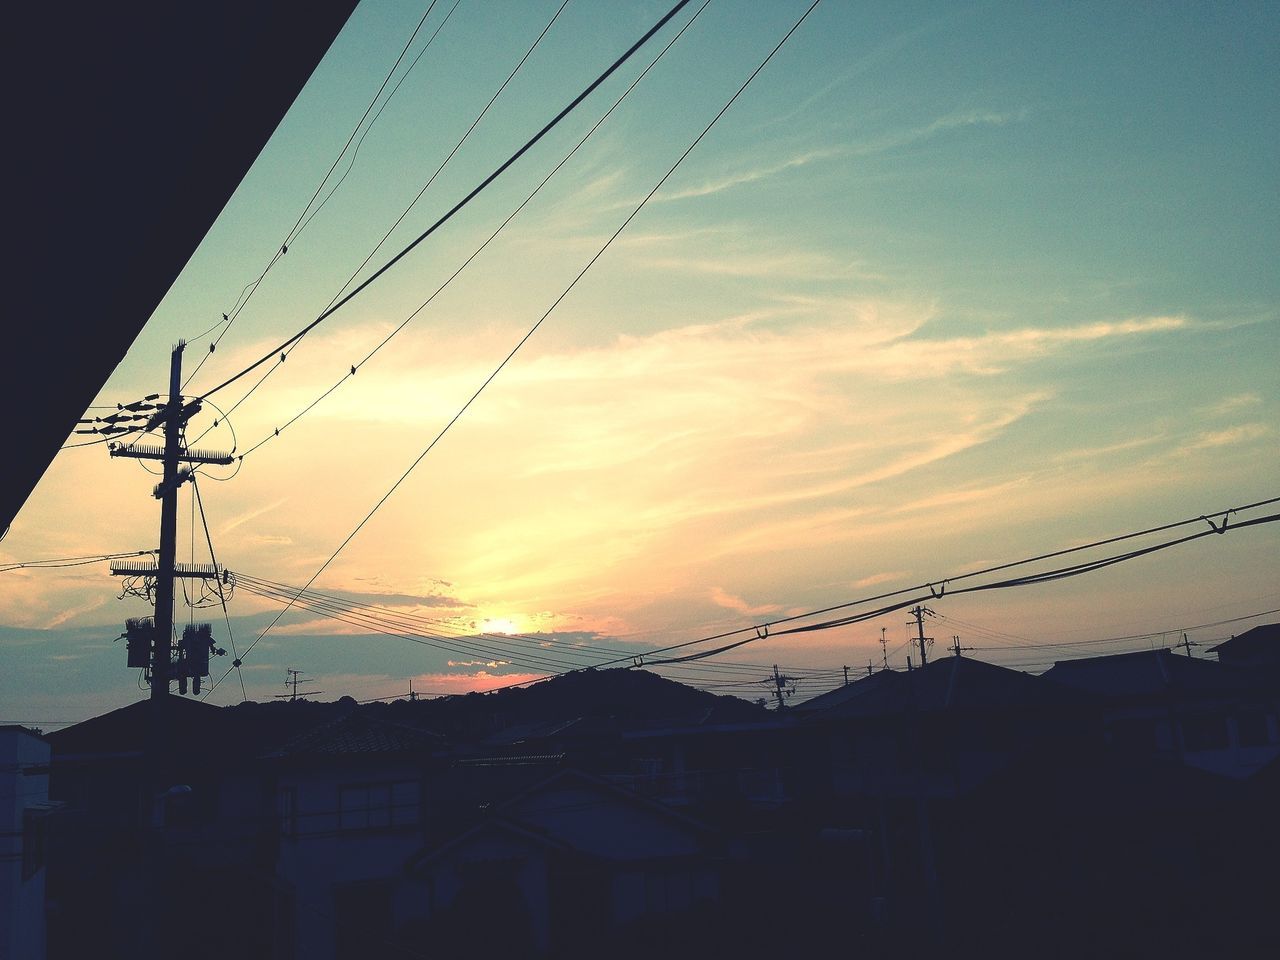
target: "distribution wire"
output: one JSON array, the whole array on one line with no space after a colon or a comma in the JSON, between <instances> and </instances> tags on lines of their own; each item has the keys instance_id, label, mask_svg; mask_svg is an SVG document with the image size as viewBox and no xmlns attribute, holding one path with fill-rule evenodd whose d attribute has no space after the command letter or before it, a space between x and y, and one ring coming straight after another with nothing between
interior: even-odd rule
<instances>
[{"instance_id":1,"label":"distribution wire","mask_svg":"<svg viewBox=\"0 0 1280 960\"><path fill-rule=\"evenodd\" d=\"M140 550L136 551L56 558L50 558L39 560L0 563L0 573L21 569L50 569L88 565L116 559L129 558L155 554L159 551L153 550Z\"/></svg>"},{"instance_id":2,"label":"distribution wire","mask_svg":"<svg viewBox=\"0 0 1280 960\"><path fill-rule=\"evenodd\" d=\"M1050 558L1124 541L1156 532L1162 532L1189 524L1208 520L1209 516L1223 516L1222 525L1209 524L1212 529L1125 555L1129 559L1203 537L1213 533L1224 534L1228 529L1274 522L1280 519L1280 514L1253 519L1227 527L1225 518L1249 509L1280 502L1280 498L1271 498L1248 505L1159 526L995 566L967 573L943 582L951 582L992 572L1004 570ZM743 641L687 657L636 663L644 658L631 657L632 664L650 669L688 662L719 654L731 649L772 636L782 636L789 632L830 628L831 624L821 624L789 631L768 632L769 624L761 624L725 634L721 634L649 651L647 656L712 641L749 630L754 631L755 635ZM867 620L930 599L938 599L933 584L924 584L873 597L848 602L778 620L771 623L785 623L816 616L836 610L895 596L929 587L930 595L904 601L843 620L840 624ZM549 677L537 677L518 681L492 688L489 692L493 692L526 686L553 678ZM1033 577L951 592L958 593L1001 586L1006 587L1042 581ZM1268 614L1278 609L1186 628L1188 630L1251 619ZM1079 572L1104 568L1120 561L1114 558L1107 558L1092 565L1077 565ZM611 662L593 665L593 669L624 663L623 658ZM1135 635L1131 639L1145 639L1153 634ZM895 655L908 644L904 643L894 650ZM1049 661L1027 661L1039 665ZM1048 579L1059 579L1061 576L1048 576Z\"/></svg>"},{"instance_id":3,"label":"distribution wire","mask_svg":"<svg viewBox=\"0 0 1280 960\"><path fill-rule=\"evenodd\" d=\"M379 107L373 118L361 134L356 143L347 166L342 175L326 195L319 205L308 215L295 236L300 236L345 180L354 168L356 159L366 137L410 74L416 67L439 34L447 24L460 4L460 0L454 2L427 42L397 81L391 92Z\"/></svg>"},{"instance_id":4,"label":"distribution wire","mask_svg":"<svg viewBox=\"0 0 1280 960\"><path fill-rule=\"evenodd\" d=\"M360 531L492 382L532 337L546 320L672 175L783 46L795 33L822 0L814 0L777 44L703 129L581 270L449 421L321 566L304 586L304 590L310 587L313 583ZM285 607L246 651L246 655L272 628L290 607ZM686 4L681 1L659 24L664 23ZM655 26L645 37L651 36L657 30ZM216 682L210 689L210 694L217 687Z\"/></svg>"},{"instance_id":5,"label":"distribution wire","mask_svg":"<svg viewBox=\"0 0 1280 960\"><path fill-rule=\"evenodd\" d=\"M1213 535L1248 527L1280 521L1280 513L1237 522L1228 527L1225 522L1222 527L1213 526L1209 529L1117 555L1017 578L959 588L949 591L953 595L1039 584L1077 576ZM654 663L676 663L705 658L772 636L820 631L864 621L932 599L939 599L943 594L936 592L934 584L923 584L910 590L930 589L928 594L922 594L869 611L819 623L792 627L770 633L769 629L757 628L757 634L704 652L658 661ZM704 639L677 645L673 649L709 642ZM942 581L948 583L978 575L972 573Z\"/></svg>"},{"instance_id":6,"label":"distribution wire","mask_svg":"<svg viewBox=\"0 0 1280 960\"><path fill-rule=\"evenodd\" d=\"M504 220L433 293L388 334L360 361L290 419L249 448L238 460L242 463L244 458L277 437L307 414L352 377L427 308L503 231L540 192L545 185L568 163L697 19L709 4L711 0L704 0L703 4L575 145ZM241 402L265 380L265 374L237 403Z\"/></svg>"},{"instance_id":7,"label":"distribution wire","mask_svg":"<svg viewBox=\"0 0 1280 960\"><path fill-rule=\"evenodd\" d=\"M522 146L421 234L336 303L324 311L315 319L271 351L239 372L201 394L200 400L227 387L273 359L357 296L405 257L443 225L532 148L626 62L691 1L679 0L670 10L602 73Z\"/></svg>"},{"instance_id":8,"label":"distribution wire","mask_svg":"<svg viewBox=\"0 0 1280 960\"><path fill-rule=\"evenodd\" d=\"M946 593L950 584L1147 536L1207 521L1211 529L1190 539L1197 539L1203 535L1226 532L1230 516L1280 502L1280 497L1273 497L1245 505L1189 518L993 566L989 566L952 577L927 582L867 597L845 601L814 610L752 625L653 650L652 654L662 653L741 635L748 632L767 635L777 626L801 621L845 609L924 591L928 593L876 611L876 616L922 602L938 599ZM1222 517L1220 524L1214 524L1211 517ZM871 618L859 616L858 620Z\"/></svg>"},{"instance_id":9,"label":"distribution wire","mask_svg":"<svg viewBox=\"0 0 1280 960\"><path fill-rule=\"evenodd\" d=\"M244 589L254 594L286 604L280 615L293 607L309 610L333 620L468 657L482 657L489 661L502 661L513 665L540 670L559 670L570 672L590 666L581 662L531 654L514 654L482 642L459 637L448 637L402 626L397 627L384 620L379 620L357 612L344 612L308 596L283 596L245 585ZM256 644L256 640L245 652L246 658ZM279 615L271 625L278 623Z\"/></svg>"},{"instance_id":10,"label":"distribution wire","mask_svg":"<svg viewBox=\"0 0 1280 960\"><path fill-rule=\"evenodd\" d=\"M226 598L222 577L216 575L215 582L233 655L233 667L237 672L242 691L242 702L248 698L244 683L242 672L240 668L241 664L227 607ZM211 561L216 571L217 563L206 514L204 510L196 476L192 474L191 479L193 493L199 512Z\"/></svg>"},{"instance_id":11,"label":"distribution wire","mask_svg":"<svg viewBox=\"0 0 1280 960\"><path fill-rule=\"evenodd\" d=\"M596 656L609 657L625 652L616 648L563 640L552 634L493 633L469 631L450 621L372 604L362 603L315 590L300 591L297 587L237 572L234 576L235 583L256 595L275 600L284 599L302 592L309 603L337 613L360 614L365 627L383 632L380 628L388 625L396 629L423 624L431 626L436 634L442 633L461 638L483 638L494 643L502 651L493 659L518 658L529 649L527 644L535 645L535 653L560 648L565 656ZM769 670L768 665L737 663L689 665L678 672L709 673L722 677L727 674L758 676L760 672ZM831 671L801 668L791 671L803 676L826 674ZM522 647L514 642L523 640L526 645ZM389 635L401 635L393 631Z\"/></svg>"},{"instance_id":12,"label":"distribution wire","mask_svg":"<svg viewBox=\"0 0 1280 960\"><path fill-rule=\"evenodd\" d=\"M528 49L455 145L388 229L330 300L325 309L331 308L373 258L409 214L431 185L465 143L496 101L540 44L568 4L569 0L562 0L561 5ZM301 343L301 338L286 350L281 353L278 359L231 407L232 413L262 386L273 373L280 369L286 360ZM352 372L347 376L353 376L357 366L352 366ZM290 426L298 417L296 417L284 426Z\"/></svg>"},{"instance_id":13,"label":"distribution wire","mask_svg":"<svg viewBox=\"0 0 1280 960\"><path fill-rule=\"evenodd\" d=\"M998 648L973 648L981 649L1018 650L1084 646L1153 639L1164 635L1187 632L1235 623L1270 615L1280 613L1280 608L1274 608L1252 614L1190 626L1178 627L1163 631L1106 638L1071 641L1037 642L1005 645Z\"/></svg>"},{"instance_id":14,"label":"distribution wire","mask_svg":"<svg viewBox=\"0 0 1280 960\"><path fill-rule=\"evenodd\" d=\"M335 157L333 162L294 224L259 276L248 284L242 290L231 310L223 318L193 340L201 338L220 326L224 327L212 343L209 350L182 384L182 389L194 378L250 300L270 270L287 251L289 244L293 242L305 226L303 222L312 206L346 153L398 67L436 4L437 0L432 0L412 32L403 49L351 133L346 143Z\"/></svg>"}]
</instances>

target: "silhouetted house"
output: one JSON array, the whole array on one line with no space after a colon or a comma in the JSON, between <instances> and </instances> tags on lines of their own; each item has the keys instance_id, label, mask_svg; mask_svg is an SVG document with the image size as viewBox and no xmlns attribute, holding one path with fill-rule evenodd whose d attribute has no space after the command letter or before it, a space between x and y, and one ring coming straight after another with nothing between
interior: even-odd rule
<instances>
[{"instance_id":1,"label":"silhouetted house","mask_svg":"<svg viewBox=\"0 0 1280 960\"><path fill-rule=\"evenodd\" d=\"M810 764L829 773L835 796L952 796L966 792L1022 754L1039 750L1058 737L1073 735L1082 715L1081 698L1032 675L965 657L951 655L910 671L881 670L798 705L792 712L825 743L826 755L811 757Z\"/></svg>"},{"instance_id":2,"label":"silhouetted house","mask_svg":"<svg viewBox=\"0 0 1280 960\"><path fill-rule=\"evenodd\" d=\"M41 960L45 955L45 890L48 825L57 805L48 800L48 770L50 747L46 740L36 732L21 726L0 725L0 956Z\"/></svg>"},{"instance_id":3,"label":"silhouetted house","mask_svg":"<svg viewBox=\"0 0 1280 960\"><path fill-rule=\"evenodd\" d=\"M1280 671L1280 623L1258 626L1213 647L1209 648L1208 652L1216 654L1219 662L1225 665L1231 666L1268 668L1273 671Z\"/></svg>"},{"instance_id":4,"label":"silhouetted house","mask_svg":"<svg viewBox=\"0 0 1280 960\"><path fill-rule=\"evenodd\" d=\"M1092 696L1100 706L1107 742L1126 751L1166 753L1201 769L1233 777L1247 777L1280 755L1280 697L1264 673L1177 654L1167 648L1149 651L1061 661L1042 676L1051 683Z\"/></svg>"},{"instance_id":5,"label":"silhouetted house","mask_svg":"<svg viewBox=\"0 0 1280 960\"><path fill-rule=\"evenodd\" d=\"M424 843L430 774L445 746L442 738L424 731L374 719L356 711L305 732L264 757L274 783L279 840L275 865L276 930L274 951L278 957L326 958L370 955L370 936L386 936L391 887L408 851Z\"/></svg>"},{"instance_id":6,"label":"silhouetted house","mask_svg":"<svg viewBox=\"0 0 1280 960\"><path fill-rule=\"evenodd\" d=\"M666 922L719 897L726 863L721 839L701 823L612 783L575 770L564 770L488 811L485 817L459 834L412 857L396 897L397 930L412 942L429 943L446 955L458 950L481 956L529 956L547 953L589 955L591 950L606 950L610 939L626 931Z\"/></svg>"}]
</instances>

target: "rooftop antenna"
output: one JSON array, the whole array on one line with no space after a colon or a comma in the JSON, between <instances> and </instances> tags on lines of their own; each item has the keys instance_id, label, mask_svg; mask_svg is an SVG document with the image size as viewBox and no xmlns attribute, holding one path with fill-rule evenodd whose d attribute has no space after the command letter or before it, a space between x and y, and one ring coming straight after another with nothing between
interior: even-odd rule
<instances>
[{"instance_id":1,"label":"rooftop antenna","mask_svg":"<svg viewBox=\"0 0 1280 960\"><path fill-rule=\"evenodd\" d=\"M274 695L275 699L287 699L291 702L296 702L298 698L298 683L313 683L317 681L311 679L299 680L303 672L288 667L287 671L288 677L285 682L286 689L292 688L290 693ZM316 690L304 690L303 695L317 695L325 692Z\"/></svg>"}]
</instances>

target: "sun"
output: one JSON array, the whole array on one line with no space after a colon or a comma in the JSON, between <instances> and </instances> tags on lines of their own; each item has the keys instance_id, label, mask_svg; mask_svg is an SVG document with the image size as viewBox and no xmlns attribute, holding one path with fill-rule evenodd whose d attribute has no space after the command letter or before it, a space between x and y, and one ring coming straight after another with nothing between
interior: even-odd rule
<instances>
[{"instance_id":1,"label":"sun","mask_svg":"<svg viewBox=\"0 0 1280 960\"><path fill-rule=\"evenodd\" d=\"M483 621L481 625L481 631L485 633L508 634L515 634L520 632L518 626L514 620L509 618L488 618Z\"/></svg>"}]
</instances>

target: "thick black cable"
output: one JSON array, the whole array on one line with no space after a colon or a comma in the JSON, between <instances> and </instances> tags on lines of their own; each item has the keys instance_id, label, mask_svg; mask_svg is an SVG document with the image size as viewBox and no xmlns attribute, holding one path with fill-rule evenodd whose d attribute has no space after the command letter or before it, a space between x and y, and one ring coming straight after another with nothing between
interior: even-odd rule
<instances>
[{"instance_id":1,"label":"thick black cable","mask_svg":"<svg viewBox=\"0 0 1280 960\"><path fill-rule=\"evenodd\" d=\"M677 0L674 6L638 40L520 148L421 234L336 303L321 313L318 317L264 356L228 379L200 395L200 400L223 389L277 356L362 292L424 241L524 155L626 62L685 6L691 0Z\"/></svg>"},{"instance_id":2,"label":"thick black cable","mask_svg":"<svg viewBox=\"0 0 1280 960\"><path fill-rule=\"evenodd\" d=\"M412 210L438 176L462 147L504 90L524 65L544 38L569 2L569 0L563 0L559 8L471 124L444 159L426 181L418 192L330 300L325 309L331 308L378 252ZM287 358L299 346L304 338L300 338L288 350L281 353L278 362L272 365L235 403L232 410L238 407L262 386L269 377L283 365ZM328 391L280 429L285 429L337 387ZM272 437L280 435L278 431Z\"/></svg>"},{"instance_id":3,"label":"thick black cable","mask_svg":"<svg viewBox=\"0 0 1280 960\"><path fill-rule=\"evenodd\" d=\"M1119 555L1025 577L966 587L950 591L950 595L956 595L1044 583L1074 577L1210 536L1252 526L1280 521L1280 513L1238 522L1228 527L1206 530ZM941 595L930 592L875 610L834 620L771 632L765 631L744 639L709 650L674 658L666 658L650 662L655 666L665 663L681 663L713 656L763 639L793 634L822 631L865 621L922 602L939 599ZM708 641L702 640L680 645L684 646Z\"/></svg>"},{"instance_id":4,"label":"thick black cable","mask_svg":"<svg viewBox=\"0 0 1280 960\"><path fill-rule=\"evenodd\" d=\"M427 308L502 232L539 193L548 182L564 167L699 17L711 1L705 0L701 6L645 68L577 143L502 222L432 294L397 325L362 359L356 363L334 383L286 422L264 437L241 455L240 461L277 437L313 409L353 376ZM236 403L232 410L257 389L277 366L273 366Z\"/></svg>"},{"instance_id":5,"label":"thick black cable","mask_svg":"<svg viewBox=\"0 0 1280 960\"><path fill-rule=\"evenodd\" d=\"M723 639L749 632L767 631L779 625L803 620L840 610L927 590L929 594L906 602L906 606L940 597L939 588L945 593L950 584L1083 551L1143 537L1197 523L1209 522L1214 531L1220 530L1208 518L1222 517L1225 525L1231 515L1280 502L1280 497L1273 497L1245 505L1181 520L1042 554L1032 557L987 567L957 575L871 596L838 603L814 610L752 625L653 650L650 654L656 654Z\"/></svg>"}]
</instances>

